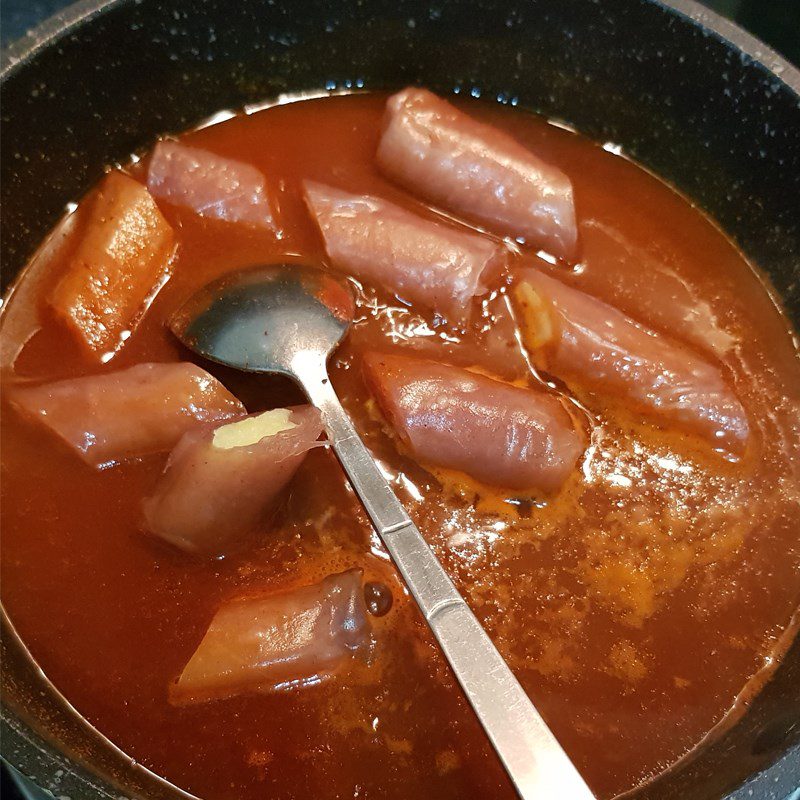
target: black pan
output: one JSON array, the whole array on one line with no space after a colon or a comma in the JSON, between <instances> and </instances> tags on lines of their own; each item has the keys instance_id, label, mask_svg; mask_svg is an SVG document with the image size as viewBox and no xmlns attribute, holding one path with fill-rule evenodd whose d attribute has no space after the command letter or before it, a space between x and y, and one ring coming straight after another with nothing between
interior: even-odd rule
<instances>
[{"instance_id":1,"label":"black pan","mask_svg":"<svg viewBox=\"0 0 800 800\"><path fill-rule=\"evenodd\" d=\"M158 134L185 129L219 110L237 107L288 91L356 86L391 88L417 82L448 93L455 85L480 89L485 98L504 93L519 97L519 105L565 120L593 139L620 143L628 154L673 184L707 211L767 275L799 328L800 315L800 73L757 40L689 0L434 0L362 0L339 4L328 0L120 0L113 2L84 1L51 19L7 52L2 74L2 280L7 287L69 202L80 197L102 173L103 166L149 146ZM30 660L3 614L2 741L5 757L40 785L69 798L175 797L177 792L124 756L73 712ZM746 716L718 741L640 793L640 797L706 800L724 797L783 800L800 782L800 642L796 642Z\"/></svg>"}]
</instances>

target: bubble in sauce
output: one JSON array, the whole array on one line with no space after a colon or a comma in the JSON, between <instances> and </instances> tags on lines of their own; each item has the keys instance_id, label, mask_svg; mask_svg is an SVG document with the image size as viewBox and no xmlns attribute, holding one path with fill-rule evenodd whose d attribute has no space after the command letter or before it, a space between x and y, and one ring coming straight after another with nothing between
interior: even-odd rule
<instances>
[{"instance_id":1,"label":"bubble in sauce","mask_svg":"<svg viewBox=\"0 0 800 800\"><path fill-rule=\"evenodd\" d=\"M370 614L377 617L381 617L388 613L393 604L393 597L391 591L387 585L381 582L370 581L365 583L364 588L364 595L367 608Z\"/></svg>"}]
</instances>

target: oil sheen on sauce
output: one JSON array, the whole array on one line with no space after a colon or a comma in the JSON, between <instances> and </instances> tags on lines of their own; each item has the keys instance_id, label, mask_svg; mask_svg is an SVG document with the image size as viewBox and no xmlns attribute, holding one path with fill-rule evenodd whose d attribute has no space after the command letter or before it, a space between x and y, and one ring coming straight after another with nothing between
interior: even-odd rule
<instances>
[{"instance_id":1,"label":"oil sheen on sauce","mask_svg":"<svg viewBox=\"0 0 800 800\"><path fill-rule=\"evenodd\" d=\"M789 327L758 276L728 240L697 209L645 171L584 138L528 114L472 103L468 110L514 135L567 174L574 184L582 247L579 264L571 271L525 249L514 258L544 268L660 330L724 361L749 416L752 440L741 461L728 461L694 438L656 427L587 393L576 398L592 415L589 448L557 496L512 496L415 463L398 451L361 379L360 354L367 347L402 349L489 372L525 385L540 380L507 333L514 328L503 290L478 300L470 328L455 331L374 287L361 287L356 326L331 367L334 386L399 495L547 721L599 797L608 799L654 776L691 750L745 698L775 658L800 596L800 414L800 369ZM206 800L360 797L479 800L515 797L511 786L329 450L313 450L291 485L279 524L256 534L239 551L221 560L194 559L142 534L140 504L165 464L162 455L95 472L43 432L22 422L5 406L2 421L3 601L20 634L47 675L92 723L140 763ZM419 211L419 204L379 175L373 162L385 96L353 95L278 106L188 133L186 142L254 165L267 176L280 234L257 232L162 205L180 243L172 274L138 329L107 365L90 364L40 302L65 267L72 239L50 246L4 311L5 349L27 340L4 380L62 378L152 361L189 359L166 329L165 320L195 289L228 270L271 261L325 263L321 240L302 203L300 180L311 179L381 196ZM309 583L353 565L391 586L392 610L375 620L371 655L318 685L179 708L168 705L167 693L223 600L247 590L273 590ZM277 378L244 377L206 364L253 411L303 401L297 389ZM127 169L143 177L147 157Z\"/></svg>"}]
</instances>

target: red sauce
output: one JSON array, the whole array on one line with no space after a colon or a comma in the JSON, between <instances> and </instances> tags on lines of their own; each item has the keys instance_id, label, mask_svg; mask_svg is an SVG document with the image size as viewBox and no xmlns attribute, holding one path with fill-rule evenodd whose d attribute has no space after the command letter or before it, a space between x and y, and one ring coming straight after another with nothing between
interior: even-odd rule
<instances>
[{"instance_id":1,"label":"red sauce","mask_svg":"<svg viewBox=\"0 0 800 800\"><path fill-rule=\"evenodd\" d=\"M780 654L779 641L800 601L800 430L800 370L790 328L759 275L716 227L681 197L642 169L585 139L528 114L473 103L468 110L513 134L568 175L574 186L583 247L579 267L561 276L665 333L663 301L629 289L645 270L674 282L714 324L714 340L749 416L752 440L741 461L727 461L691 437L635 420L623 407L578 391L578 398L594 415L590 446L563 490L554 496L513 497L416 464L400 453L377 415L360 374L362 348L416 347L463 365L477 365L524 384L537 381L512 346L487 358L480 312L468 330L453 333L373 287L364 289L355 329L336 357L331 379L371 449L395 478L397 492L592 788L604 799L631 788L675 763L740 706ZM96 472L41 429L24 423L7 407L2 419L3 602L20 634L50 679L91 722L140 763L207 800L304 797L461 798L512 798L513 791L415 608L402 589L330 451L315 449L294 478L278 526L257 533L234 555L215 561L194 559L142 534L140 505L165 464L161 455ZM273 260L324 262L321 240L300 199L299 182L306 177L377 195L419 210L418 204L379 175L373 163L384 97L366 94L285 105L188 133L185 141L253 165L266 174L282 231L280 238L161 205L180 242L175 269L138 329L107 365L92 363L41 302L65 269L75 236L42 260L4 312L4 334L36 331L5 378L56 379L154 361L189 359L166 329L165 320L195 289L230 269ZM374 624L376 645L369 663L358 662L317 686L175 708L166 695L223 600L252 589L272 590L308 583L352 565L364 568L366 581L389 581L394 603ZM297 389L278 379L245 377L206 364L252 411L303 401ZM498 325L509 325L502 295L487 304ZM143 177L147 159L128 167L133 177ZM517 260L549 267L531 252Z\"/></svg>"}]
</instances>

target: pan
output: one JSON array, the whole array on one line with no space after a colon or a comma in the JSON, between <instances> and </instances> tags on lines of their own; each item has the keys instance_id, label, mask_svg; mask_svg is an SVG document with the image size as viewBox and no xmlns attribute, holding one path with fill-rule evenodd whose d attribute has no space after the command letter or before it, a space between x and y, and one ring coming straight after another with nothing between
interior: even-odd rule
<instances>
[{"instance_id":1,"label":"pan","mask_svg":"<svg viewBox=\"0 0 800 800\"><path fill-rule=\"evenodd\" d=\"M7 287L69 203L82 195L101 175L104 167L150 145L160 133L185 130L222 109L234 109L285 93L309 90L383 89L418 83L447 94L455 86L468 86L488 97L513 95L520 106L565 121L596 141L619 143L632 158L671 183L711 216L768 278L796 326L800 328L800 72L757 40L690 0L449 0L432 4L415 0L364 0L360 2L228 0L85 0L47 21L4 53L2 69L2 284ZM170 798L187 796L134 762L83 720L37 667L2 612L2 737L4 758L46 790L71 798ZM800 642L794 642L770 680L737 723L708 746L638 792L636 797L690 800L729 798L783 799L800 784Z\"/></svg>"}]
</instances>

